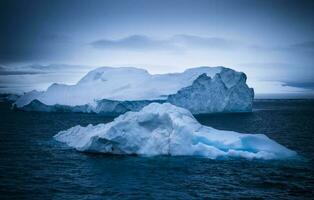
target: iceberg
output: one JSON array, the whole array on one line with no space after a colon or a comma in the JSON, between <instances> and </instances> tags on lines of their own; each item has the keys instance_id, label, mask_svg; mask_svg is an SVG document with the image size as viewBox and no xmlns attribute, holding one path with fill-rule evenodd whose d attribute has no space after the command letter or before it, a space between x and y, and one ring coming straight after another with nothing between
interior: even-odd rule
<instances>
[{"instance_id":1,"label":"iceberg","mask_svg":"<svg viewBox=\"0 0 314 200\"><path fill-rule=\"evenodd\" d=\"M285 159L297 156L295 152L279 144L262 134L246 134L229 131L218 130L213 128L201 125L193 116L191 112L186 109L175 106L169 103L152 103L137 112L130 111L116 118L111 122L106 124L90 125L83 127L78 125L55 135L54 139L80 151L85 152L92 152L114 154L130 154L150 156L160 155L181 156L200 156L212 159L227 157L237 157L251 159Z\"/></svg>"},{"instance_id":2,"label":"iceberg","mask_svg":"<svg viewBox=\"0 0 314 200\"><path fill-rule=\"evenodd\" d=\"M220 112L251 112L254 95L253 89L248 87L246 83L246 74L223 67L201 67L188 69L181 73L159 74L149 74L146 70L130 67L122 67L118 68L108 67L102 67L91 71L85 75L76 85L53 84L45 91L40 92L36 91L32 91L25 94L16 100L14 104L16 108L28 111L63 112L85 112L98 113L108 115L119 115L129 111L138 111L152 102L156 102L160 103L167 102L188 109L194 114Z\"/></svg>"}]
</instances>

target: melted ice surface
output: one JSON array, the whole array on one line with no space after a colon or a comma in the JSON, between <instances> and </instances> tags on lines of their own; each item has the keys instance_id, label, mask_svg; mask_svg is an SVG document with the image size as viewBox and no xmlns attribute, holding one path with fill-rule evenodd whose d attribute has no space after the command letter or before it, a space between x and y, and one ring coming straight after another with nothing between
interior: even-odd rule
<instances>
[{"instance_id":1,"label":"melted ice surface","mask_svg":"<svg viewBox=\"0 0 314 200\"><path fill-rule=\"evenodd\" d=\"M76 126L64 131L62 131L53 137L58 141L65 143L69 146L81 151L118 154L134 154L150 156L157 155L189 155L202 156L214 159L220 157L241 157L250 159L254 158L261 159L282 159L294 157L296 153L279 144L262 134L244 134L231 131L224 131L201 125L197 121L188 110L178 107L168 103L161 104L155 103L151 103L138 112L128 112L116 118L113 122L106 124L99 124L95 126L90 125L86 127Z\"/></svg>"}]
</instances>

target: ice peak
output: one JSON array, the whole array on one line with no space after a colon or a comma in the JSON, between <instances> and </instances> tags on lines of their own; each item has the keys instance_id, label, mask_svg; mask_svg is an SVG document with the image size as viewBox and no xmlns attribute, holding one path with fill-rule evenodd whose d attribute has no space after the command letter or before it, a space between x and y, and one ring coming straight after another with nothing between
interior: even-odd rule
<instances>
[{"instance_id":1,"label":"ice peak","mask_svg":"<svg viewBox=\"0 0 314 200\"><path fill-rule=\"evenodd\" d=\"M79 84L89 83L94 82L101 81L103 82L108 80L112 77L127 76L133 77L140 76L149 76L149 74L146 70L138 68L132 67L99 67L87 73L78 83Z\"/></svg>"}]
</instances>

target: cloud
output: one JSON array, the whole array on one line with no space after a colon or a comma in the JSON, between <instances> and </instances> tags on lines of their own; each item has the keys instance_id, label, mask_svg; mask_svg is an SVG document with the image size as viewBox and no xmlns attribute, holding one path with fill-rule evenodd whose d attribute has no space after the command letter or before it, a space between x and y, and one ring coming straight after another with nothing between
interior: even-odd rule
<instances>
[{"instance_id":1,"label":"cloud","mask_svg":"<svg viewBox=\"0 0 314 200\"><path fill-rule=\"evenodd\" d=\"M301 88L314 90L314 82L286 82L282 85L284 86L288 86Z\"/></svg>"},{"instance_id":2,"label":"cloud","mask_svg":"<svg viewBox=\"0 0 314 200\"><path fill-rule=\"evenodd\" d=\"M178 34L167 38L161 39L157 39L143 35L133 35L119 39L114 40L108 39L103 39L94 41L89 44L96 49L104 49L135 50L140 51L153 50L173 51L204 50L217 50L226 51L235 50L240 48L257 51L262 51L266 52L271 51L284 51L288 52L303 51L314 51L314 41L307 41L299 43L279 46L248 44L243 42L221 37L204 37L192 35L182 34Z\"/></svg>"},{"instance_id":3,"label":"cloud","mask_svg":"<svg viewBox=\"0 0 314 200\"><path fill-rule=\"evenodd\" d=\"M70 71L79 71L84 70L84 71L89 67L85 65L76 65L58 64L51 64L47 65L33 64L34 65L29 65L18 67L22 69L27 69L36 71L45 72L45 73L50 72L58 72L63 71L61 72Z\"/></svg>"},{"instance_id":4,"label":"cloud","mask_svg":"<svg viewBox=\"0 0 314 200\"><path fill-rule=\"evenodd\" d=\"M289 49L300 50L308 50L313 51L314 49L314 41L308 41L304 42L291 45L288 47Z\"/></svg>"},{"instance_id":5,"label":"cloud","mask_svg":"<svg viewBox=\"0 0 314 200\"><path fill-rule=\"evenodd\" d=\"M63 72L61 73L68 72L73 72L71 73L77 72L88 71L89 66L75 65L55 64L46 65L32 64L33 65L15 66L0 66L0 75L28 75L41 74L56 73Z\"/></svg>"},{"instance_id":6,"label":"cloud","mask_svg":"<svg viewBox=\"0 0 314 200\"><path fill-rule=\"evenodd\" d=\"M134 35L123 38L116 40L103 39L94 41L90 43L91 46L98 49L114 49L137 50L165 50L169 51L188 50L189 48L193 48L193 50L198 49L202 49L202 50L206 49L210 50L214 49L223 50L229 50L234 49L242 45L238 42L234 41L223 38L215 37L203 37L191 35L185 35L175 35L171 37L164 39L156 39L143 35Z\"/></svg>"},{"instance_id":7,"label":"cloud","mask_svg":"<svg viewBox=\"0 0 314 200\"><path fill-rule=\"evenodd\" d=\"M287 45L277 46L269 46L253 45L249 45L249 48L253 50L268 51L280 51L289 52L293 52L293 53L302 51L303 52L309 52L314 51L314 41L306 41L304 42L296 43Z\"/></svg>"},{"instance_id":8,"label":"cloud","mask_svg":"<svg viewBox=\"0 0 314 200\"><path fill-rule=\"evenodd\" d=\"M112 40L104 39L95 41L91 43L92 46L99 49L108 49L106 48L113 49L127 49L148 50L146 49L155 50L170 49L174 48L173 44L168 42L165 40L156 40L146 36L140 35L134 35L127 37L117 40Z\"/></svg>"},{"instance_id":9,"label":"cloud","mask_svg":"<svg viewBox=\"0 0 314 200\"><path fill-rule=\"evenodd\" d=\"M187 47L196 47L208 49L214 49L229 50L237 48L243 46L241 45L244 45L239 42L232 40L224 38L216 37L203 37L190 35L186 35L182 34L183 35L176 35L174 36L170 39L173 43Z\"/></svg>"},{"instance_id":10,"label":"cloud","mask_svg":"<svg viewBox=\"0 0 314 200\"><path fill-rule=\"evenodd\" d=\"M0 66L0 75L24 75L39 74L40 72L31 71L27 70L19 69L21 70L12 69L10 70L9 68L2 66Z\"/></svg>"},{"instance_id":11,"label":"cloud","mask_svg":"<svg viewBox=\"0 0 314 200\"><path fill-rule=\"evenodd\" d=\"M41 72L37 72L23 71L10 71L0 70L0 75L27 75L38 74L42 74Z\"/></svg>"}]
</instances>

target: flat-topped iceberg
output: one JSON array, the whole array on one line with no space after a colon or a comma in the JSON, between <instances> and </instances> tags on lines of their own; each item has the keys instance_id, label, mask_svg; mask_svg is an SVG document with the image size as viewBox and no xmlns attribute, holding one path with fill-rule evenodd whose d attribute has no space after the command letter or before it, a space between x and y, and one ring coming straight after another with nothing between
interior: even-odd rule
<instances>
[{"instance_id":1,"label":"flat-topped iceberg","mask_svg":"<svg viewBox=\"0 0 314 200\"><path fill-rule=\"evenodd\" d=\"M221 157L241 157L251 159L282 159L294 157L296 153L279 144L262 134L244 134L231 131L224 131L201 125L188 110L166 103L161 104L157 103L151 103L138 112L128 112L118 117L112 122L106 124L90 125L86 127L76 126L64 131L62 131L53 137L58 141L65 143L79 151L116 154L131 154L151 156L158 155L168 155L177 156L181 155L198 156L203 156L213 159Z\"/></svg>"},{"instance_id":2,"label":"flat-topped iceberg","mask_svg":"<svg viewBox=\"0 0 314 200\"><path fill-rule=\"evenodd\" d=\"M254 96L253 89L249 88L246 83L246 74L222 67L202 67L189 69L181 73L161 74L157 74L153 75L142 69L128 67L122 68L104 67L91 71L85 76L75 85L53 84L44 92L32 91L20 97L15 103L16 107L24 110L45 111L62 111L89 112L118 115L130 111L138 111L151 102L167 102L190 110L193 114L219 112L250 112L252 109L252 104Z\"/></svg>"}]
</instances>

